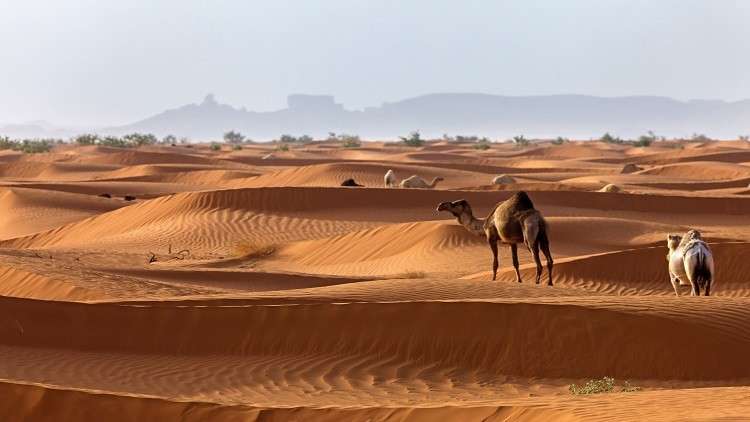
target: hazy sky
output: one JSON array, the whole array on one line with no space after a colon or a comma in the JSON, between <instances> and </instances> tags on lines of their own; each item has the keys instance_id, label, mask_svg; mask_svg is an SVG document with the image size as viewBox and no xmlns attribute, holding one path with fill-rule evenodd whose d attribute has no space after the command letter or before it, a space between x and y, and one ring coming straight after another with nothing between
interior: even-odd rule
<instances>
[{"instance_id":1,"label":"hazy sky","mask_svg":"<svg viewBox=\"0 0 750 422\"><path fill-rule=\"evenodd\" d=\"M286 0L126 0L0 0L0 124L42 119L62 124L125 124L168 108L200 101L206 93L213 92L219 101L260 111L284 108L287 93L329 93L352 109L434 92L477 92L512 95L575 93L608 96L631 95L664 95L680 99L701 98L736 100L750 97L750 1L622 0L475 1L437 0Z\"/></svg>"}]
</instances>

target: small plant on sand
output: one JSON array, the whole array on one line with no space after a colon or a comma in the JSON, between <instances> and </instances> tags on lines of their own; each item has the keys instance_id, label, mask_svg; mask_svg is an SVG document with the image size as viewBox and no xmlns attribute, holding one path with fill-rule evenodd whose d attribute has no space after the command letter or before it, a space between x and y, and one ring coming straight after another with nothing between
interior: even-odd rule
<instances>
[{"instance_id":1,"label":"small plant on sand","mask_svg":"<svg viewBox=\"0 0 750 422\"><path fill-rule=\"evenodd\" d=\"M392 278L396 279L422 279L426 277L426 273L421 271L408 271L397 275Z\"/></svg>"},{"instance_id":2,"label":"small plant on sand","mask_svg":"<svg viewBox=\"0 0 750 422\"><path fill-rule=\"evenodd\" d=\"M569 386L569 390L572 394L579 395L595 394L615 392L615 380L614 378L606 376L600 379L593 379L588 381L583 385L572 384ZM641 387L634 386L628 381L626 380L621 387L620 392L633 392L640 391Z\"/></svg>"},{"instance_id":3,"label":"small plant on sand","mask_svg":"<svg viewBox=\"0 0 750 422\"><path fill-rule=\"evenodd\" d=\"M234 251L234 255L238 257L250 259L258 259L271 256L278 250L278 245L276 244L247 242L242 242L235 246Z\"/></svg>"},{"instance_id":4,"label":"small plant on sand","mask_svg":"<svg viewBox=\"0 0 750 422\"><path fill-rule=\"evenodd\" d=\"M243 149L242 145L238 144L234 144L232 148L235 151L239 151Z\"/></svg>"},{"instance_id":5,"label":"small plant on sand","mask_svg":"<svg viewBox=\"0 0 750 422\"><path fill-rule=\"evenodd\" d=\"M740 141L749 142L750 142L750 135L739 135L738 138Z\"/></svg>"},{"instance_id":6,"label":"small plant on sand","mask_svg":"<svg viewBox=\"0 0 750 422\"><path fill-rule=\"evenodd\" d=\"M570 384L569 390L572 394L579 395L596 394L614 392L615 380L614 378L606 376L600 379L594 379L587 381L584 385Z\"/></svg>"},{"instance_id":7,"label":"small plant on sand","mask_svg":"<svg viewBox=\"0 0 750 422\"><path fill-rule=\"evenodd\" d=\"M342 146L345 148L357 148L361 147L361 141L358 135L354 135L340 134L337 138L342 141Z\"/></svg>"},{"instance_id":8,"label":"small plant on sand","mask_svg":"<svg viewBox=\"0 0 750 422\"><path fill-rule=\"evenodd\" d=\"M480 150L487 150L491 148L491 142L488 138L484 137L480 139L473 145L474 150L475 149Z\"/></svg>"},{"instance_id":9,"label":"small plant on sand","mask_svg":"<svg viewBox=\"0 0 750 422\"><path fill-rule=\"evenodd\" d=\"M554 145L561 145L570 141L566 138L558 136L557 138L550 142Z\"/></svg>"},{"instance_id":10,"label":"small plant on sand","mask_svg":"<svg viewBox=\"0 0 750 422\"><path fill-rule=\"evenodd\" d=\"M276 147L276 151L289 151L290 149L289 145L285 143L278 143Z\"/></svg>"},{"instance_id":11,"label":"small plant on sand","mask_svg":"<svg viewBox=\"0 0 750 422\"><path fill-rule=\"evenodd\" d=\"M695 133L691 136L691 141L696 142L707 142L711 141L711 138L703 134L699 134Z\"/></svg>"},{"instance_id":12,"label":"small plant on sand","mask_svg":"<svg viewBox=\"0 0 750 422\"><path fill-rule=\"evenodd\" d=\"M422 139L419 131L413 131L406 137L399 137L404 145L415 147L419 147L423 145L425 141Z\"/></svg>"},{"instance_id":13,"label":"small plant on sand","mask_svg":"<svg viewBox=\"0 0 750 422\"><path fill-rule=\"evenodd\" d=\"M177 138L173 135L169 134L164 137L161 142L163 144L169 145L176 144L177 140Z\"/></svg>"},{"instance_id":14,"label":"small plant on sand","mask_svg":"<svg viewBox=\"0 0 750 422\"><path fill-rule=\"evenodd\" d=\"M210 145L210 150L215 151L219 151L221 150L221 146L219 143L213 142Z\"/></svg>"},{"instance_id":15,"label":"small plant on sand","mask_svg":"<svg viewBox=\"0 0 750 422\"><path fill-rule=\"evenodd\" d=\"M641 135L638 139L638 140L633 143L634 146L639 147L649 147L652 143L657 141L658 137L655 135L653 131L648 131L647 135Z\"/></svg>"},{"instance_id":16,"label":"small plant on sand","mask_svg":"<svg viewBox=\"0 0 750 422\"><path fill-rule=\"evenodd\" d=\"M601 142L613 144L623 144L624 142L621 138L613 136L610 133L606 132L600 139Z\"/></svg>"},{"instance_id":17,"label":"small plant on sand","mask_svg":"<svg viewBox=\"0 0 750 422\"><path fill-rule=\"evenodd\" d=\"M119 148L128 148L134 145L130 143L121 138L113 136L107 136L102 138L97 141L99 145L110 147Z\"/></svg>"},{"instance_id":18,"label":"small plant on sand","mask_svg":"<svg viewBox=\"0 0 750 422\"><path fill-rule=\"evenodd\" d=\"M519 136L515 136L512 138L512 142L517 146L528 146L530 143L530 141L522 135L517 135Z\"/></svg>"}]
</instances>

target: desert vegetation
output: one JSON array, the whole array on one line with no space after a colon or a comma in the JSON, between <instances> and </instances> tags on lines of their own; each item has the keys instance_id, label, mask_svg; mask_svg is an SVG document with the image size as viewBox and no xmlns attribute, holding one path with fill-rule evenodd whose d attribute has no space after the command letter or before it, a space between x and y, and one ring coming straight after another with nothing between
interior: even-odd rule
<instances>
[{"instance_id":1,"label":"desert vegetation","mask_svg":"<svg viewBox=\"0 0 750 422\"><path fill-rule=\"evenodd\" d=\"M13 150L31 154L38 153L49 152L55 144L63 142L61 140L53 139L22 139L18 140L7 137L0 137L0 150Z\"/></svg>"},{"instance_id":2,"label":"desert vegetation","mask_svg":"<svg viewBox=\"0 0 750 422\"><path fill-rule=\"evenodd\" d=\"M400 136L399 138L402 144L407 146L414 147L419 147L423 146L425 142L421 135L419 131L413 131L407 136Z\"/></svg>"}]
</instances>

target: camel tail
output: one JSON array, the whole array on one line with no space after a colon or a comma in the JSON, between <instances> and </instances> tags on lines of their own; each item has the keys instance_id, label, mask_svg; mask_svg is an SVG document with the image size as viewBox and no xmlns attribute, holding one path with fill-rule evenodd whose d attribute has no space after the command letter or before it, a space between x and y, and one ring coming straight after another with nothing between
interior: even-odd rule
<instances>
[{"instance_id":1,"label":"camel tail","mask_svg":"<svg viewBox=\"0 0 750 422\"><path fill-rule=\"evenodd\" d=\"M713 284L713 259L711 254L704 245L700 245L695 252L686 256L684 262L687 275L690 280L702 289L709 287Z\"/></svg>"},{"instance_id":2,"label":"camel tail","mask_svg":"<svg viewBox=\"0 0 750 422\"><path fill-rule=\"evenodd\" d=\"M546 233L547 225L545 220L539 212L535 210L529 210L522 214L524 214L522 218L522 223L524 242L529 250L533 252L534 246L537 242L543 242L546 238Z\"/></svg>"}]
</instances>

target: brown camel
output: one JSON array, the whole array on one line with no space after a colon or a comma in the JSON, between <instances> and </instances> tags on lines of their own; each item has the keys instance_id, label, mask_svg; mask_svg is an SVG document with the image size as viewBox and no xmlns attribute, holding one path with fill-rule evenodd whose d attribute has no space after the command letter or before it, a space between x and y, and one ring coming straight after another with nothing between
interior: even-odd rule
<instances>
[{"instance_id":1,"label":"brown camel","mask_svg":"<svg viewBox=\"0 0 750 422\"><path fill-rule=\"evenodd\" d=\"M536 266L536 283L539 285L543 270L539 254L540 248L546 258L548 273L548 285L552 286L553 259L550 253L546 222L539 211L535 210L531 200L525 192L521 191L516 193L507 200L497 204L491 213L484 219L474 218L470 204L464 199L451 202L443 202L437 207L437 211L448 211L456 217L459 223L465 227L468 231L477 235L486 237L493 254L493 281L495 280L499 264L498 257L498 241L509 245L512 253L513 264L518 282L522 282L519 267L517 248L517 243L524 243L533 255Z\"/></svg>"}]
</instances>

